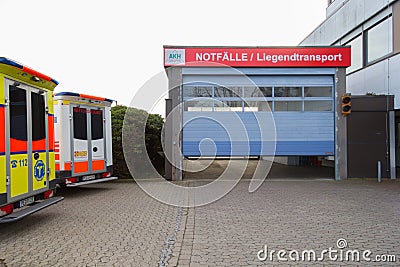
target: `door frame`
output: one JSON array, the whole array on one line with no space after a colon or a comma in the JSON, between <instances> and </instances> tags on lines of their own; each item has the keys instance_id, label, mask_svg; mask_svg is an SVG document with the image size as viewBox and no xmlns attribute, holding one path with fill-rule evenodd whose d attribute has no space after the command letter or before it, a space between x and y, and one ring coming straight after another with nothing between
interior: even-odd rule
<instances>
[{"instance_id":1,"label":"door frame","mask_svg":"<svg viewBox=\"0 0 400 267\"><path fill-rule=\"evenodd\" d=\"M48 106L47 91L43 89L29 85L19 81L8 78L5 78L4 87L4 96L6 101L5 114L5 122L6 130L5 134L6 142L5 148L6 164L6 173L7 183L6 181L7 202L12 202L26 198L47 191L49 188L49 138L48 117ZM28 191L29 192L12 197L11 194L11 173L10 162L11 158L10 145L10 140L11 136L10 129L10 101L9 86L14 86L26 91L27 127L27 151L26 155L27 157L28 179ZM31 92L36 91L43 92L42 96L44 97L45 105L45 118L46 148L46 154L45 161L46 159L45 178L46 186L37 190L33 190L33 162L32 158L33 154L32 137L32 103Z\"/></svg>"},{"instance_id":2,"label":"door frame","mask_svg":"<svg viewBox=\"0 0 400 267\"><path fill-rule=\"evenodd\" d=\"M83 104L75 103L71 103L69 112L71 117L70 124L70 130L71 142L70 146L71 148L72 176L81 176L93 174L93 170L92 161L93 163L92 140L91 114L90 110L102 110L103 132L103 158L104 162L106 161L106 151L107 153L105 130L105 108L100 106L94 106ZM73 110L75 107L87 109L86 115L87 121L87 148L88 168L88 172L84 172L78 173L75 172L74 142L74 127ZM103 171L96 171L96 173L100 173L106 171L106 164L105 162Z\"/></svg>"}]
</instances>

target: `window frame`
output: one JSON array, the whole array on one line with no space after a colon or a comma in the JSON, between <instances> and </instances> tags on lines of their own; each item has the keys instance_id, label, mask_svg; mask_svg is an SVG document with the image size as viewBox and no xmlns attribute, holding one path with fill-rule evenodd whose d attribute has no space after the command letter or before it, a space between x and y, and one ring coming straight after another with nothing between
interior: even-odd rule
<instances>
[{"instance_id":1,"label":"window frame","mask_svg":"<svg viewBox=\"0 0 400 267\"><path fill-rule=\"evenodd\" d=\"M334 105L332 104L330 110L322 111L317 110L315 111L305 111L305 102L310 101L334 101L334 95L335 89L334 85L319 84L291 85L273 85L261 84L257 86L271 88L272 97L258 97L260 96L252 97L215 97L213 93L213 97L190 97L184 96L184 92L182 92L182 101L184 106L183 111L186 112L223 112L226 110L217 110L221 108L221 105L216 105L216 102L228 102L237 101L242 102L242 106L241 111L237 110L225 111L228 112L254 112L250 110L253 105L247 105L248 102L252 102L263 101L267 102L271 109L270 111L253 111L256 112L334 112ZM285 111L275 111L275 104L278 102L301 102L301 110ZM275 96L275 88L281 88L279 87L294 88L300 88L300 96L282 97ZM330 88L330 96L323 96L309 97L305 96L305 88ZM205 105L202 111L203 106L199 106L198 110L189 110L187 103L198 101L201 101L203 98L205 102L209 102L209 105ZM244 93L245 87L250 87L247 85L233 85L229 87L241 87L242 96ZM183 86L183 91L186 87L197 86L194 84L188 84ZM219 85L210 84L213 88L212 92L215 92L214 86L218 86ZM240 106L232 108L236 109Z\"/></svg>"},{"instance_id":2,"label":"window frame","mask_svg":"<svg viewBox=\"0 0 400 267\"><path fill-rule=\"evenodd\" d=\"M393 38L393 17L391 13L390 15L386 16L382 19L378 21L363 31L364 39L363 37L364 47L363 51L364 55L364 66L368 66L380 61L385 58L392 54L393 54L394 49ZM369 60L369 45L370 47L369 40L369 32L374 29L379 25L385 22L387 22L389 26L390 24L391 26L391 31L388 33L392 36L391 37L390 51L386 51L383 55L371 60Z\"/></svg>"},{"instance_id":3,"label":"window frame","mask_svg":"<svg viewBox=\"0 0 400 267\"><path fill-rule=\"evenodd\" d=\"M30 90L27 90L14 85L9 85L8 93L9 95L9 110L10 132L10 138L20 141L26 142L29 140L28 125L28 97ZM21 109L25 113L21 115L12 114L18 111L20 112L22 111L16 109L22 107L22 105L23 104L16 104L22 101L17 102L12 100L11 88L16 88L14 89L19 90L24 93L25 98L24 103L25 103L24 108ZM14 123L13 120L14 122L13 116L21 116L24 120L24 124L20 123ZM24 125L25 127L23 128L20 126Z\"/></svg>"},{"instance_id":4,"label":"window frame","mask_svg":"<svg viewBox=\"0 0 400 267\"><path fill-rule=\"evenodd\" d=\"M91 134L91 140L99 140L104 139L104 113L102 109L96 109L90 108L90 112ZM94 122L96 123L99 122L99 124L98 125L94 125ZM94 111L96 112L100 112L100 114L95 114ZM94 126L100 126L100 128L96 127ZM94 121L95 118L98 121ZM96 115L100 115L99 117ZM96 134L98 135L93 135Z\"/></svg>"},{"instance_id":5,"label":"window frame","mask_svg":"<svg viewBox=\"0 0 400 267\"><path fill-rule=\"evenodd\" d=\"M72 107L72 113L73 121L72 126L73 138L79 140L87 141L89 136L88 133L87 124L88 126L88 118L87 111L89 110L87 107L73 106ZM81 122L80 123L75 116L75 114L83 114L82 117L83 118L85 123ZM84 132L85 134L77 134L77 130L85 131ZM75 109L82 109L86 110L86 112L81 111L77 112L76 113ZM87 137L83 138L84 135ZM79 122L79 124L79 125L76 124ZM84 125L85 127L82 126Z\"/></svg>"}]
</instances>

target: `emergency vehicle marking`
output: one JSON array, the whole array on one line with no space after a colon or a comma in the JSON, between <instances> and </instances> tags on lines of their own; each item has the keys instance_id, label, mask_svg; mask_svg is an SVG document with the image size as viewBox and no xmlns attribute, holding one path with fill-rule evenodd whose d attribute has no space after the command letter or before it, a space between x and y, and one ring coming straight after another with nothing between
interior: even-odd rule
<instances>
[{"instance_id":1,"label":"emergency vehicle marking","mask_svg":"<svg viewBox=\"0 0 400 267\"><path fill-rule=\"evenodd\" d=\"M43 178L45 174L45 165L42 160L38 160L35 165L34 168L34 177L35 177L37 181L41 181Z\"/></svg>"},{"instance_id":2,"label":"emergency vehicle marking","mask_svg":"<svg viewBox=\"0 0 400 267\"><path fill-rule=\"evenodd\" d=\"M87 157L88 153L87 151L74 151L74 157Z\"/></svg>"}]
</instances>

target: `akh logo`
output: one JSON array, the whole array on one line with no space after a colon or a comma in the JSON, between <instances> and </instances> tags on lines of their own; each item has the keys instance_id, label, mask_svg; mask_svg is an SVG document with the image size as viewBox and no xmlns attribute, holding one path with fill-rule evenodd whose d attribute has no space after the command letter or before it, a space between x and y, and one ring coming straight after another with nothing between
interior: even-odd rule
<instances>
[{"instance_id":1,"label":"akh logo","mask_svg":"<svg viewBox=\"0 0 400 267\"><path fill-rule=\"evenodd\" d=\"M185 62L185 49L166 49L165 52L165 65L173 65L184 64Z\"/></svg>"}]
</instances>

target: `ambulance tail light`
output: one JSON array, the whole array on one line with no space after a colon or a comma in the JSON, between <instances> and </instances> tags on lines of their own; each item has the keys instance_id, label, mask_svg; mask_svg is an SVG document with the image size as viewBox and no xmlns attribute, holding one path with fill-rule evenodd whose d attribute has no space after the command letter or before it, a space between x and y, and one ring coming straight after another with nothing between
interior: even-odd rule
<instances>
[{"instance_id":1,"label":"ambulance tail light","mask_svg":"<svg viewBox=\"0 0 400 267\"><path fill-rule=\"evenodd\" d=\"M66 180L66 184L69 184L74 183L78 180L75 178L67 178Z\"/></svg>"},{"instance_id":2,"label":"ambulance tail light","mask_svg":"<svg viewBox=\"0 0 400 267\"><path fill-rule=\"evenodd\" d=\"M49 191L44 192L44 199L47 199L53 197L54 193L54 191L52 190L47 190Z\"/></svg>"},{"instance_id":3,"label":"ambulance tail light","mask_svg":"<svg viewBox=\"0 0 400 267\"><path fill-rule=\"evenodd\" d=\"M5 216L3 215L11 214L13 211L13 204L10 204L0 207L0 217Z\"/></svg>"},{"instance_id":4,"label":"ambulance tail light","mask_svg":"<svg viewBox=\"0 0 400 267\"><path fill-rule=\"evenodd\" d=\"M111 176L111 173L109 172L105 172L103 173L102 174L102 178L106 178Z\"/></svg>"}]
</instances>

